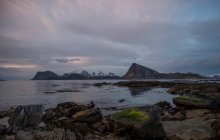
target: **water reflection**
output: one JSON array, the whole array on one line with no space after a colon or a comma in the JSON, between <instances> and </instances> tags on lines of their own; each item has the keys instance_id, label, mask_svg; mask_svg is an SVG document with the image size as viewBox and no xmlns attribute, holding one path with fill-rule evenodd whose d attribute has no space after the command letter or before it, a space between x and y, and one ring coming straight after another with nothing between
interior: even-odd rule
<instances>
[{"instance_id":1,"label":"water reflection","mask_svg":"<svg viewBox=\"0 0 220 140\"><path fill-rule=\"evenodd\" d=\"M153 88L145 87L130 87L127 89L129 89L131 96L136 96L144 94L145 92L150 90Z\"/></svg>"},{"instance_id":2,"label":"water reflection","mask_svg":"<svg viewBox=\"0 0 220 140\"><path fill-rule=\"evenodd\" d=\"M5 107L14 106L24 104L43 104L47 107L54 107L57 103L66 102L70 101L78 103L85 104L89 103L90 101L94 101L98 107L102 108L103 107L107 107L118 106L116 107L125 106L133 106L140 105L153 104L159 101L164 100L168 101L168 102L172 101L173 95L168 94L165 89L155 89L140 87L142 88L134 88L120 87L108 85L107 86L97 87L93 86L94 83L101 82L113 82L115 81L102 80L104 81L89 80L85 81L85 80L79 81L81 80L66 81L56 80L54 81L8 81L0 83L0 108ZM62 90L64 89L68 89L68 92L57 92L58 90ZM125 99L125 102L119 102L120 99Z\"/></svg>"}]
</instances>

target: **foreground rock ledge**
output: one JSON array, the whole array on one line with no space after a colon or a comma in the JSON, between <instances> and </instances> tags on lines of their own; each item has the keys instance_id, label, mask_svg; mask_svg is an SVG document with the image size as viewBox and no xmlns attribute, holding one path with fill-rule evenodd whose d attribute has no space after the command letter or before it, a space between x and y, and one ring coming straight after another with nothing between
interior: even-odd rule
<instances>
[{"instance_id":1,"label":"foreground rock ledge","mask_svg":"<svg viewBox=\"0 0 220 140\"><path fill-rule=\"evenodd\" d=\"M0 133L1 131L0 139L5 140L70 140L123 140L127 139L132 140L160 139L181 140L192 139L197 140L220 139L220 115L217 110L203 109L192 109L174 108L167 102L162 101L152 106L148 106L124 109L124 110L103 118L100 109L96 108L94 103L92 102L87 105L80 105L73 102L68 102L59 104L54 108L46 109L43 114L43 106L37 105L18 106L9 120L9 125L8 129L5 125L0 125ZM6 131L7 129L11 131Z\"/></svg>"}]
</instances>

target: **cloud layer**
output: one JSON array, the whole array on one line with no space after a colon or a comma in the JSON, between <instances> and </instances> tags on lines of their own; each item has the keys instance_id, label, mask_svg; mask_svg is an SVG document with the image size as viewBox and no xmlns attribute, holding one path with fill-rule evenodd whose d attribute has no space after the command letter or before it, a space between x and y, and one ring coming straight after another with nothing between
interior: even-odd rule
<instances>
[{"instance_id":1,"label":"cloud layer","mask_svg":"<svg viewBox=\"0 0 220 140\"><path fill-rule=\"evenodd\" d=\"M153 1L149 0L83 0L41 0L25 1L15 0L11 1L5 0L0 0L0 74L3 78L12 79L30 79L37 70L52 70L60 74L82 68L91 71L100 71L107 72L111 71L121 75L125 72L131 63L134 62L150 67L162 72L176 72L174 71L186 72L190 71L202 74L211 74L220 72L220 45L220 17L219 0L183 0L157 0Z\"/></svg>"}]
</instances>

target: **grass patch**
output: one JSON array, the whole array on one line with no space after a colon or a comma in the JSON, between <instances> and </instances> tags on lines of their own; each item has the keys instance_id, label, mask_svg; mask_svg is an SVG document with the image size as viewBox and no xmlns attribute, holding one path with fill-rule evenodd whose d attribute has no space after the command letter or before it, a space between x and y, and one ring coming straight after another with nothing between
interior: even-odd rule
<instances>
[{"instance_id":1,"label":"grass patch","mask_svg":"<svg viewBox=\"0 0 220 140\"><path fill-rule=\"evenodd\" d=\"M114 114L113 117L117 120L118 120L129 123L144 123L144 122L149 120L150 118L149 114L146 113L138 109L134 108L130 108L125 110Z\"/></svg>"},{"instance_id":2,"label":"grass patch","mask_svg":"<svg viewBox=\"0 0 220 140\"><path fill-rule=\"evenodd\" d=\"M177 99L186 101L190 101L194 103L205 103L205 100L197 97L191 96L179 96L181 97L177 97Z\"/></svg>"}]
</instances>

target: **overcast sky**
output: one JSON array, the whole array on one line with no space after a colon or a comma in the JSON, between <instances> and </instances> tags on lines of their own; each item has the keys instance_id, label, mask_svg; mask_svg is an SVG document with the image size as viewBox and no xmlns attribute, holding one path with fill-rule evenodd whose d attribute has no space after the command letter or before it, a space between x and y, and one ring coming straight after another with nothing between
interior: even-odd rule
<instances>
[{"instance_id":1,"label":"overcast sky","mask_svg":"<svg viewBox=\"0 0 220 140\"><path fill-rule=\"evenodd\" d=\"M91 71L113 72L119 75L123 75L127 70L131 63L135 62L146 66L161 72L193 72L207 75L220 73L220 0L0 0L0 78L11 79L30 79L38 71L51 70L59 74L84 69Z\"/></svg>"}]
</instances>

